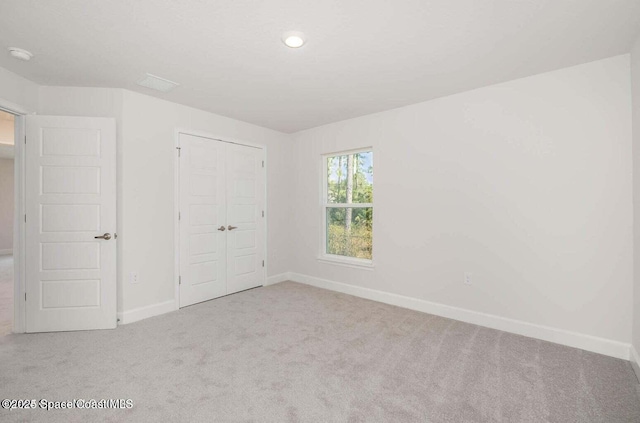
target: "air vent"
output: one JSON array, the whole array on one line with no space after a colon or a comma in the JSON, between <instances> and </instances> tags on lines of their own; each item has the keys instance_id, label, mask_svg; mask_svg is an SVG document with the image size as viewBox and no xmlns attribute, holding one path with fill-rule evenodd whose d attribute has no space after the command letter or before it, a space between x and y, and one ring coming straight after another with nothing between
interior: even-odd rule
<instances>
[{"instance_id":1,"label":"air vent","mask_svg":"<svg viewBox=\"0 0 640 423\"><path fill-rule=\"evenodd\" d=\"M174 88L179 85L179 84L169 80L147 73L145 78L138 82L138 86L139 85L152 89L163 92L168 92Z\"/></svg>"}]
</instances>

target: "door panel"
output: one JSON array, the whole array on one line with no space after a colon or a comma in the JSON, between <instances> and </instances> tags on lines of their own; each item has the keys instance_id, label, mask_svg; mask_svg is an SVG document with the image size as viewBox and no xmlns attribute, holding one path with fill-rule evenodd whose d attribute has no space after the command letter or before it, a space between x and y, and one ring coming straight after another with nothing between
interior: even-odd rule
<instances>
[{"instance_id":1,"label":"door panel","mask_svg":"<svg viewBox=\"0 0 640 423\"><path fill-rule=\"evenodd\" d=\"M212 139L183 134L179 134L180 153L179 188L180 194L180 307L200 302L258 286L263 285L265 273L263 264L265 231L263 214L265 197L264 154L262 149L247 147Z\"/></svg>"},{"instance_id":2,"label":"door panel","mask_svg":"<svg viewBox=\"0 0 640 423\"><path fill-rule=\"evenodd\" d=\"M232 293L263 285L265 274L263 262L264 258L265 221L263 215L265 196L265 173L263 165L264 154L262 149L255 148L233 144L227 144L227 194L228 210L227 221L229 226L237 228L228 231L227 262L227 293Z\"/></svg>"},{"instance_id":3,"label":"door panel","mask_svg":"<svg viewBox=\"0 0 640 423\"><path fill-rule=\"evenodd\" d=\"M225 181L225 145L212 140L185 134L179 134L180 156L180 274L181 278L180 291L180 307L212 299L226 294L226 233L217 229L225 226L226 218Z\"/></svg>"},{"instance_id":4,"label":"door panel","mask_svg":"<svg viewBox=\"0 0 640 423\"><path fill-rule=\"evenodd\" d=\"M26 116L26 332L34 332L116 328L116 243L114 238L107 240L93 238L108 232L113 236L116 229L116 177L115 120L106 118Z\"/></svg>"}]
</instances>

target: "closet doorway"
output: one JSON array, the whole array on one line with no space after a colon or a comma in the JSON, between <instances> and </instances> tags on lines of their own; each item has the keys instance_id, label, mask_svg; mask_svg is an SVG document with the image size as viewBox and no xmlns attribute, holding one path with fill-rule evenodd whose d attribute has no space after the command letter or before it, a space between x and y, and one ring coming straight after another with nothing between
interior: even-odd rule
<instances>
[{"instance_id":1,"label":"closet doorway","mask_svg":"<svg viewBox=\"0 0 640 423\"><path fill-rule=\"evenodd\" d=\"M263 148L179 132L177 141L178 157L178 225L177 234L178 288L179 308L259 286L265 283L266 227L265 209L266 197L265 156Z\"/></svg>"}]
</instances>

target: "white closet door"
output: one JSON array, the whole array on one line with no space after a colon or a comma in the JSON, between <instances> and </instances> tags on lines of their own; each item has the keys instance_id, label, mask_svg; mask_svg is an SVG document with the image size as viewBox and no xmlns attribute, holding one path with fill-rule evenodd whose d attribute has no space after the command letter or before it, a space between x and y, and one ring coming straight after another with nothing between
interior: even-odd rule
<instances>
[{"instance_id":1,"label":"white closet door","mask_svg":"<svg viewBox=\"0 0 640 423\"><path fill-rule=\"evenodd\" d=\"M264 150L235 144L227 144L227 216L228 228L227 237L228 241L227 250L227 293L232 293L259 286L264 285L265 271L264 263L265 255L265 219L263 215L265 200L265 185Z\"/></svg>"},{"instance_id":2,"label":"white closet door","mask_svg":"<svg viewBox=\"0 0 640 423\"><path fill-rule=\"evenodd\" d=\"M218 297L227 294L226 273L226 244L225 157L225 143L219 142L209 139L180 133L179 143L180 147L180 236L180 307L186 306Z\"/></svg>"},{"instance_id":3,"label":"white closet door","mask_svg":"<svg viewBox=\"0 0 640 423\"><path fill-rule=\"evenodd\" d=\"M115 120L106 118L41 116L26 116L26 332L61 331L116 328L116 242L114 232L116 228L116 149Z\"/></svg>"}]
</instances>

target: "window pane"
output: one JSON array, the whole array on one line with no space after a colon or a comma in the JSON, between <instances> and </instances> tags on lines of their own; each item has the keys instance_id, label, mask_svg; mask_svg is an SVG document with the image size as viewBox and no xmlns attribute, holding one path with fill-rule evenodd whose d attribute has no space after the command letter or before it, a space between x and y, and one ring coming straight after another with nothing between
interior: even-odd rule
<instances>
[{"instance_id":1,"label":"window pane","mask_svg":"<svg viewBox=\"0 0 640 423\"><path fill-rule=\"evenodd\" d=\"M333 208L329 207L327 210L327 218L326 253L331 254L372 260L372 222L373 208L368 207L364 208Z\"/></svg>"},{"instance_id":2,"label":"window pane","mask_svg":"<svg viewBox=\"0 0 640 423\"><path fill-rule=\"evenodd\" d=\"M368 203L373 203L373 152L369 151L346 155L335 156L327 158L327 203L345 203L349 204Z\"/></svg>"}]
</instances>

